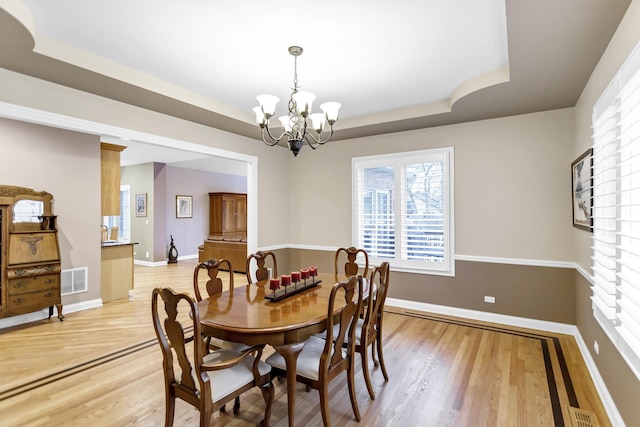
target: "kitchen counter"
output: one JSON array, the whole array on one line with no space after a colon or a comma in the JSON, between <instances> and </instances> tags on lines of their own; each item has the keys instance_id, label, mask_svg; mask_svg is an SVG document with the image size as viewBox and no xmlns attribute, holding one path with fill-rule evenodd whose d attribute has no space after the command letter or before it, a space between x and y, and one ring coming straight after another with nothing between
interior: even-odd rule
<instances>
[{"instance_id":1,"label":"kitchen counter","mask_svg":"<svg viewBox=\"0 0 640 427\"><path fill-rule=\"evenodd\" d=\"M133 245L138 243L122 241L103 241L101 245L101 298L103 303L115 300L128 299L129 295L129 290L133 289Z\"/></svg>"}]
</instances>

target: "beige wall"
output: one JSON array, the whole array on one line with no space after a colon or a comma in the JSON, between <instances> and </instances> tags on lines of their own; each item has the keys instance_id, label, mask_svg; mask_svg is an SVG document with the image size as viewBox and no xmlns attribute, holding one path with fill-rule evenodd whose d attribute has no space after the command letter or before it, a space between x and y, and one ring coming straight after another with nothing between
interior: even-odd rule
<instances>
[{"instance_id":1,"label":"beige wall","mask_svg":"<svg viewBox=\"0 0 640 427\"><path fill-rule=\"evenodd\" d=\"M89 292L72 295L63 297L63 305L100 298L100 228L101 223L100 208L100 144L98 138L90 135L8 120L0 118L0 184L31 188L37 191L46 191L54 195L54 213L58 215L59 243L61 254L61 266L63 270L74 268L88 267Z\"/></svg>"},{"instance_id":2,"label":"beige wall","mask_svg":"<svg viewBox=\"0 0 640 427\"><path fill-rule=\"evenodd\" d=\"M590 298L591 294L590 282L580 274L576 273L576 301L577 325L596 365L626 425L631 426L640 426L640 410L638 404L640 393L640 383L602 329L593 317ZM591 120L592 108L633 49L640 41L640 0L634 0L629 7L626 14L603 56L593 73L575 108L576 137L572 157L576 158L591 146ZM591 233L576 229L573 232L573 241L575 248L575 262L590 274L591 270ZM597 340L600 350L597 355L592 346Z\"/></svg>"},{"instance_id":3,"label":"beige wall","mask_svg":"<svg viewBox=\"0 0 640 427\"><path fill-rule=\"evenodd\" d=\"M455 147L455 212L456 254L461 255L555 261L572 261L573 255L570 197L570 165L573 148L573 114L571 108L540 113L343 141L332 142L313 152L303 151L291 168L297 178L291 185L290 209L301 214L291 218L292 243L334 247L348 245L351 241L351 158L359 156L448 147Z\"/></svg>"}]
</instances>

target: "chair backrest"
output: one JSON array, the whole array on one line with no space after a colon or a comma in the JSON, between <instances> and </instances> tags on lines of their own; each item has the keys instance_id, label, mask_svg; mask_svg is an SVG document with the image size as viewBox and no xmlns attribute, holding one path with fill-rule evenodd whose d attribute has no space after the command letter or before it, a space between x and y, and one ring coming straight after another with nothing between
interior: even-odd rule
<instances>
[{"instance_id":1,"label":"chair backrest","mask_svg":"<svg viewBox=\"0 0 640 427\"><path fill-rule=\"evenodd\" d=\"M229 286L230 290L233 290L234 284L234 276L231 262L228 258L223 258L218 260L212 259L206 261L198 264L194 270L193 280L195 296L197 301L201 301L203 299L200 291L199 280L199 274L202 269L206 269L210 280L207 280L205 288L208 296L218 295L222 293L223 289L223 282L218 276L221 265L225 264L229 272Z\"/></svg>"},{"instance_id":2,"label":"chair backrest","mask_svg":"<svg viewBox=\"0 0 640 427\"><path fill-rule=\"evenodd\" d=\"M352 276L346 281L336 283L332 289L329 299L325 346L320 361L320 378L327 374L329 380L338 373L348 368L349 361L353 356L355 341L356 319L361 309L362 304L363 284L362 276ZM343 345L347 346L346 357L343 351ZM339 327L334 328L339 323Z\"/></svg>"},{"instance_id":3,"label":"chair backrest","mask_svg":"<svg viewBox=\"0 0 640 427\"><path fill-rule=\"evenodd\" d=\"M193 337L201 337L198 308L194 300L186 293L177 294L171 288L155 288L152 294L152 313L154 329L163 354L163 368L165 379L165 390L168 396L176 397L186 401L200 410L211 412L211 388L209 384L210 379L206 372L199 369L203 363L204 351L203 341ZM159 302L159 296L162 299L166 316L161 320L158 308ZM174 355L181 370L180 378L176 378L174 370ZM193 358L189 358L188 343L193 341ZM185 336L185 328L183 323L193 328L189 336ZM179 307L184 307L183 315L179 316Z\"/></svg>"},{"instance_id":4,"label":"chair backrest","mask_svg":"<svg viewBox=\"0 0 640 427\"><path fill-rule=\"evenodd\" d=\"M368 254L364 249L360 249L353 247L347 248L338 248L335 253L334 265L335 273L340 274L338 267L339 260L344 258L346 254L346 262L344 265L344 273L346 276L350 276L359 274L359 267L356 261L359 254L363 256L365 265L362 274L363 277L368 277L369 265Z\"/></svg>"},{"instance_id":5,"label":"chair backrest","mask_svg":"<svg viewBox=\"0 0 640 427\"><path fill-rule=\"evenodd\" d=\"M366 304L365 311L364 321L362 329L362 334L367 334L368 337L373 338L376 332L376 328L381 318L389 284L389 263L385 261L373 269L371 275L368 287L369 291L365 301L362 303ZM365 343L363 335L360 342Z\"/></svg>"},{"instance_id":6,"label":"chair backrest","mask_svg":"<svg viewBox=\"0 0 640 427\"><path fill-rule=\"evenodd\" d=\"M268 267L266 263L267 259L270 258L270 263L272 270L272 277L278 277L276 255L271 251L259 251L248 256L246 263L246 274L248 283L252 283L262 281L269 279L269 274ZM251 270L252 259L256 261L257 268L255 272L255 281L252 279Z\"/></svg>"}]
</instances>

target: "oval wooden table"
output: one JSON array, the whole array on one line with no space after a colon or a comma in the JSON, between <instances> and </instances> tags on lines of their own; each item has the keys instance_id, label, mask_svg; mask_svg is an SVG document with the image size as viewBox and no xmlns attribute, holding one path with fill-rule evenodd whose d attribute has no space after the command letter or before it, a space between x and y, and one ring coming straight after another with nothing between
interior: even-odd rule
<instances>
[{"instance_id":1,"label":"oval wooden table","mask_svg":"<svg viewBox=\"0 0 640 427\"><path fill-rule=\"evenodd\" d=\"M284 357L287 371L287 390L289 426L294 426L296 373L297 359L305 340L311 335L324 331L327 317L328 301L332 286L337 282L347 278L343 276L330 273L320 273L317 278L322 283L312 288L308 289L277 302L272 302L264 297L273 291L268 289L268 281L233 288L233 293L227 291L218 296L210 297L199 302L198 307L202 333L206 335L253 346L265 344L271 345Z\"/></svg>"}]
</instances>

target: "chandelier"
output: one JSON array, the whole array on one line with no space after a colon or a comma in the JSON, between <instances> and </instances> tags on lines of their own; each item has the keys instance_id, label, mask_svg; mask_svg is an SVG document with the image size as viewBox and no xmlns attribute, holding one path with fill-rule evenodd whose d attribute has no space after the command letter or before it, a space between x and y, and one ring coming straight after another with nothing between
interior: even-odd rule
<instances>
[{"instance_id":1,"label":"chandelier","mask_svg":"<svg viewBox=\"0 0 640 427\"><path fill-rule=\"evenodd\" d=\"M292 92L288 104L288 115L277 117L285 129L279 137L274 137L270 128L270 120L274 115L279 98L272 95L262 95L256 96L260 106L252 108L256 115L256 122L261 129L261 136L264 143L270 146L277 145L285 136L289 148L296 157L305 142L313 149L329 141L333 134L333 125L338 119L338 112L341 104L337 102L327 102L319 105L323 113L311 113L312 104L316 97L312 92L299 91L297 72L297 57L302 54L303 50L300 46L290 46L287 51L294 57L294 75ZM324 139L322 133L325 128L325 123L329 123L329 132Z\"/></svg>"}]
</instances>

